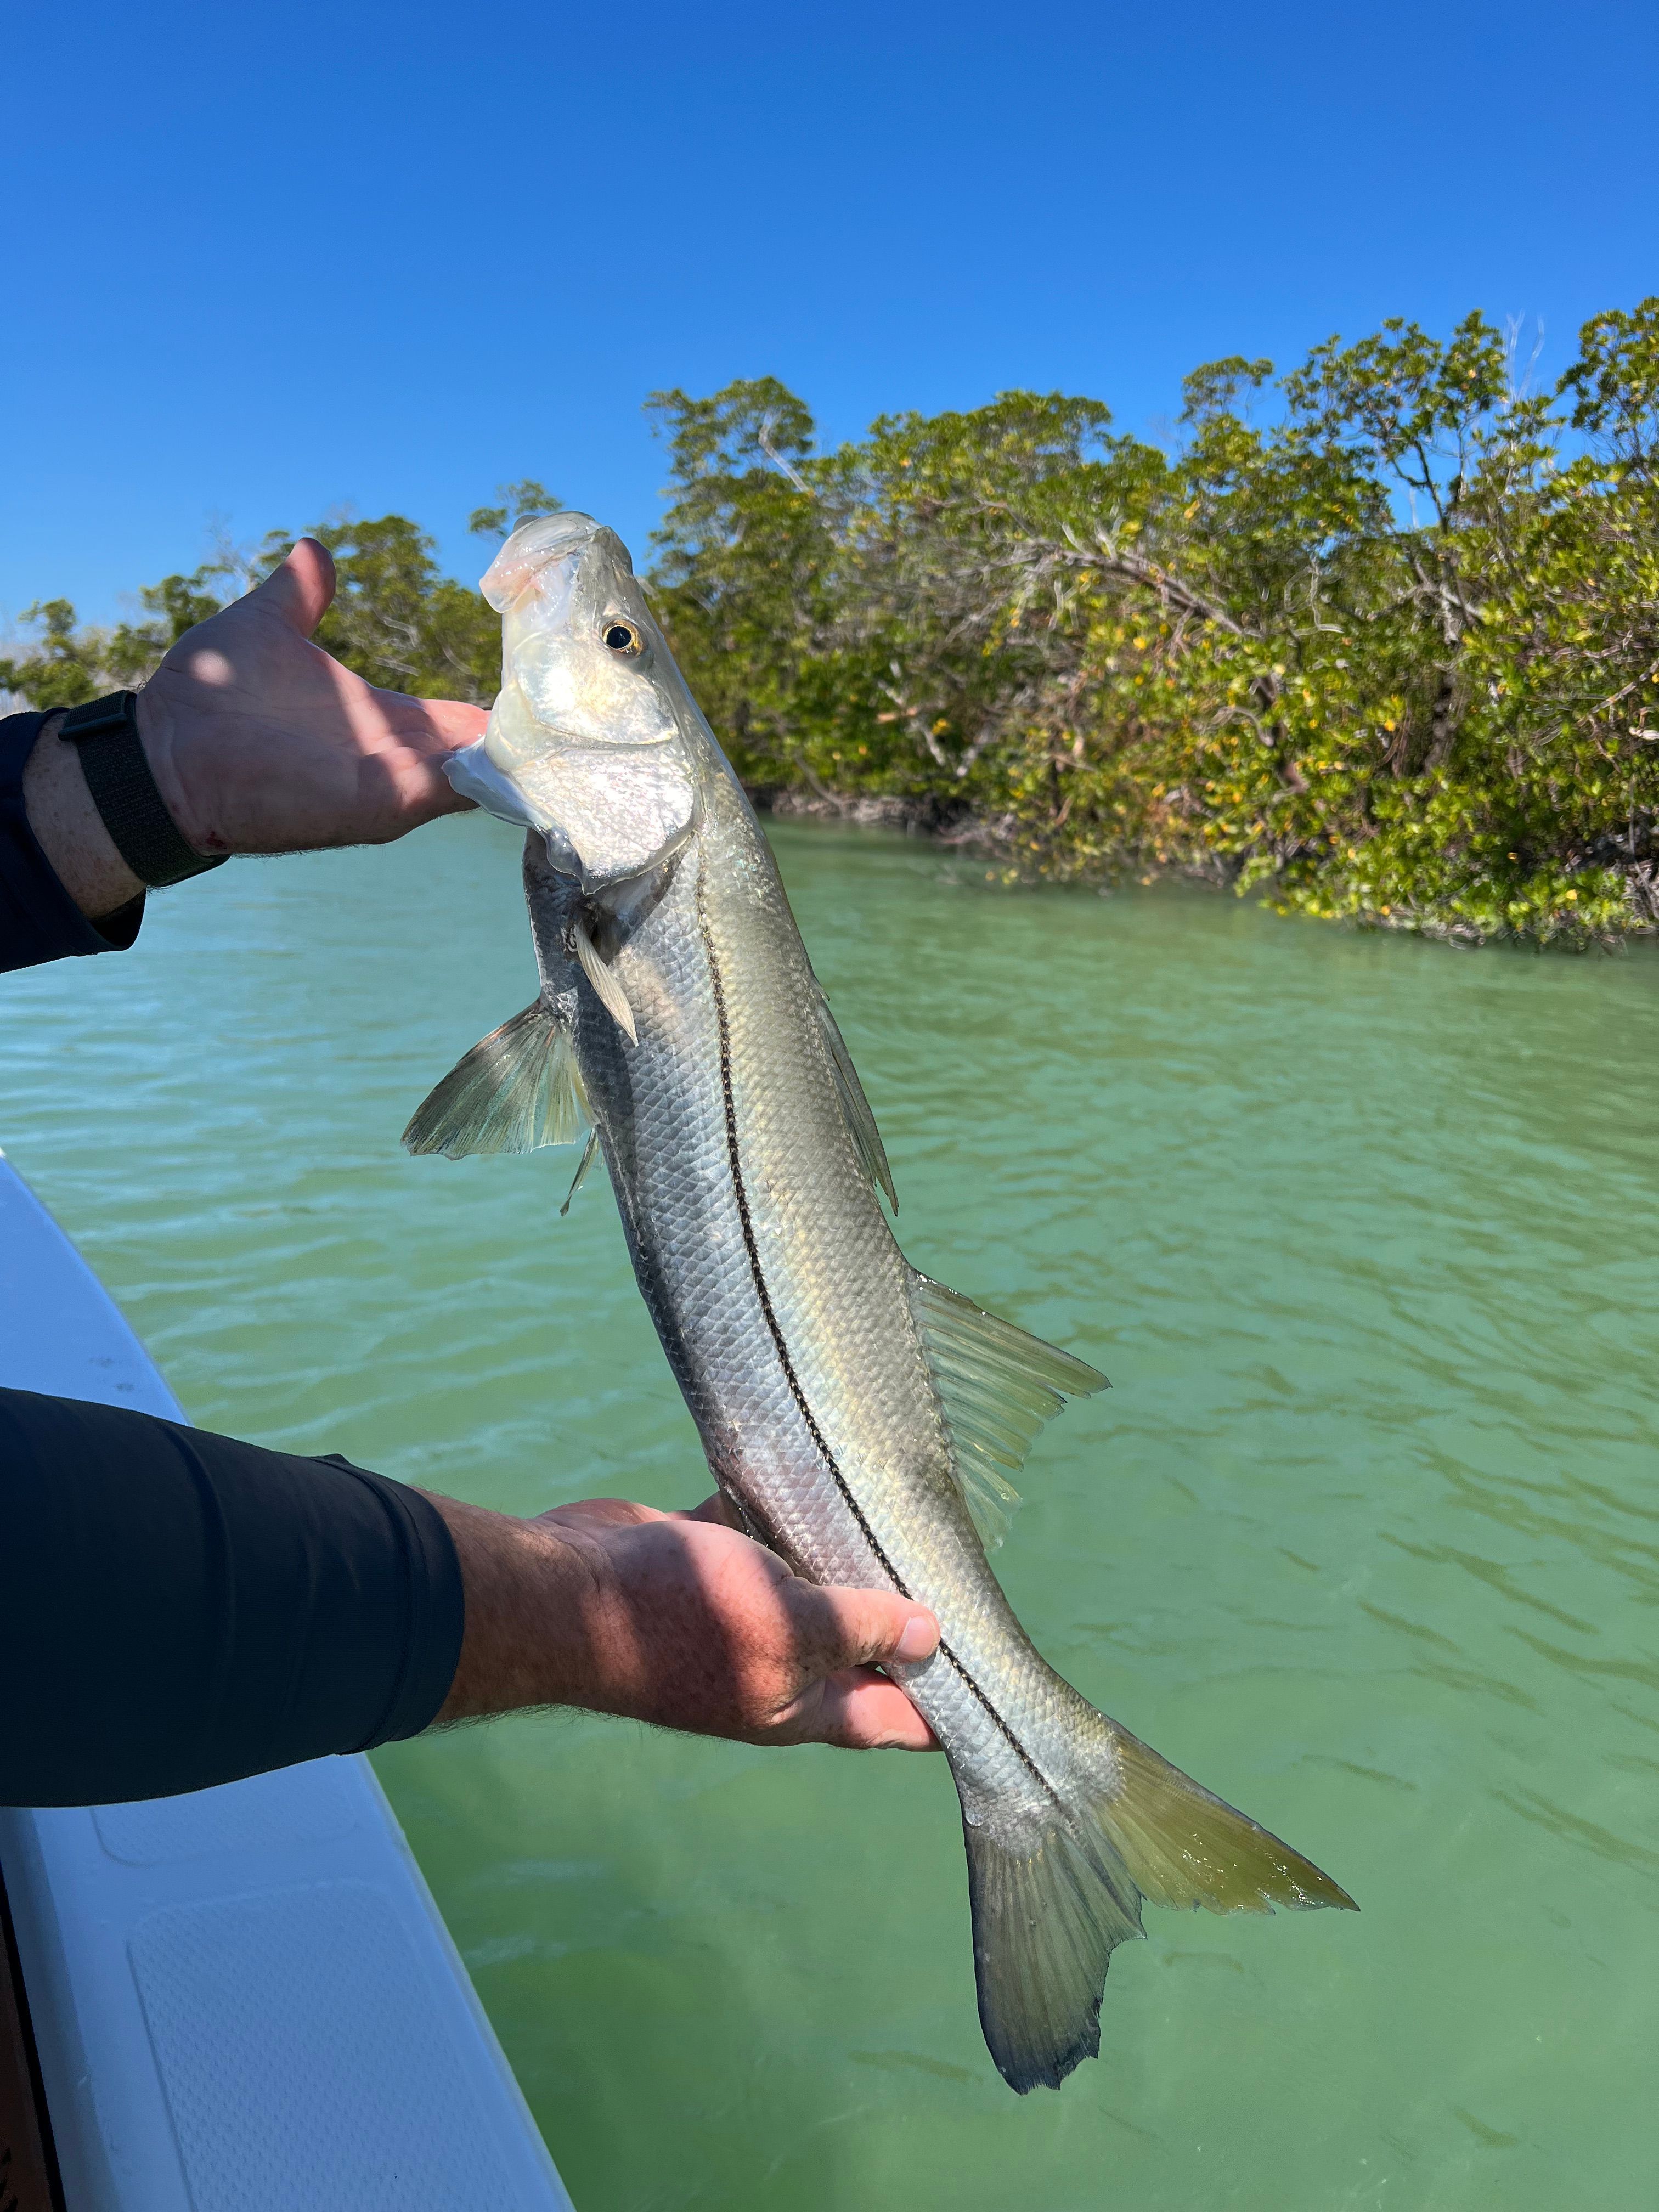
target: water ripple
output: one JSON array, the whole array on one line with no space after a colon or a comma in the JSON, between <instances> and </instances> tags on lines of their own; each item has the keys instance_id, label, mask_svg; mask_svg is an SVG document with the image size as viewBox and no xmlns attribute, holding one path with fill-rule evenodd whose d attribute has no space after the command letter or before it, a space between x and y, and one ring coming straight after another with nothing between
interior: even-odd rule
<instances>
[{"instance_id":1,"label":"water ripple","mask_svg":"<svg viewBox=\"0 0 1659 2212\"><path fill-rule=\"evenodd\" d=\"M1525 959L1344 935L1199 894L989 893L964 864L899 839L782 830L791 895L884 1131L915 1261L1104 1366L1115 1387L1044 1434L1001 1571L1031 1632L1089 1695L1332 1868L1365 1910L1249 1924L1147 1916L1151 1940L1114 1961L1102 2022L1106 2059L1055 2098L1014 2107L980 2050L951 1793L935 1764L765 1754L550 1715L389 1749L380 1764L579 2203L989 2212L1006 2205L1319 2212L1334 2206L1646 2209L1659 2152L1649 2074L1659 2020L1652 1779L1659 1771L1653 1376L1659 1367L1659 962ZM560 1224L568 1156L455 1164L403 1158L397 1132L432 1081L534 989L510 831L474 818L381 851L228 869L157 900L135 954L4 979L0 1139L83 1244L200 1420L527 1511L597 1490L685 1504L707 1486L701 1455L633 1286L602 1176Z\"/></svg>"}]
</instances>

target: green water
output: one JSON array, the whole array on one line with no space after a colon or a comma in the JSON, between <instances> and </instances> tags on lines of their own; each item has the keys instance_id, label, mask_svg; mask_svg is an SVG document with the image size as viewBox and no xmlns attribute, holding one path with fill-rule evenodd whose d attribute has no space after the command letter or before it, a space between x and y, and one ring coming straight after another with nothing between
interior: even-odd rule
<instances>
[{"instance_id":1,"label":"green water","mask_svg":"<svg viewBox=\"0 0 1659 2212\"><path fill-rule=\"evenodd\" d=\"M958 860L890 839L786 827L776 837L793 897L886 1134L913 1260L1106 1367L1114 1392L1070 1411L1040 1442L1002 1571L1035 1638L1085 1693L1331 1869L1364 1913L1229 1923L1158 1913L1109 1976L1100 2063L1021 2103L994 2076L977 2035L955 1799L940 1761L719 1747L584 1718L537 1717L391 1749L377 1763L581 2212L695 2207L992 2212L994 2208L1649 2208L1659 2196L1654 2063L1659 2015L1659 1486L1654 1480L1659 961L1541 959L1358 938L1194 892L1003 894ZM404 1158L396 1134L429 1082L533 989L511 832L474 818L376 854L234 866L158 901L136 954L7 980L0 1138L105 1277L198 1422L363 1462L515 1511L606 1492L684 1504L703 1494L695 1439L634 1291L602 1174L559 1224L570 1155L461 1164Z\"/></svg>"}]
</instances>

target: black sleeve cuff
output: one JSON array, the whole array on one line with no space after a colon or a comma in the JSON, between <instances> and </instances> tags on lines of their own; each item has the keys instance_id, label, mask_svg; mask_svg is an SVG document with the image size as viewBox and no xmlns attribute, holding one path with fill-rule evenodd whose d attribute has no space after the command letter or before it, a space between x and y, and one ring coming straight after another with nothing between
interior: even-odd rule
<instances>
[{"instance_id":1,"label":"black sleeve cuff","mask_svg":"<svg viewBox=\"0 0 1659 2212\"><path fill-rule=\"evenodd\" d=\"M454 1678L464 1627L464 1594L454 1547L438 1510L416 1492L345 1462L285 1455L122 1409L0 1390L0 1541L8 1601L6 1689L0 1699L0 1797L14 1804L82 1804L178 1794L330 1753L353 1752L416 1734L434 1718Z\"/></svg>"},{"instance_id":2,"label":"black sleeve cuff","mask_svg":"<svg viewBox=\"0 0 1659 2212\"><path fill-rule=\"evenodd\" d=\"M408 1602L404 1662L392 1686L385 1710L364 1741L349 1747L362 1752L418 1735L432 1723L451 1688L459 1663L464 1626L463 1585L454 1544L441 1515L425 1496L401 1483L356 1467L339 1455L326 1455L315 1464L336 1468L367 1487L386 1515L388 1550L403 1564Z\"/></svg>"},{"instance_id":3,"label":"black sleeve cuff","mask_svg":"<svg viewBox=\"0 0 1659 2212\"><path fill-rule=\"evenodd\" d=\"M61 957L128 949L137 937L145 907L142 895L95 927L81 912L40 848L28 823L22 794L23 771L46 714L32 712L0 719L0 971L20 969Z\"/></svg>"}]
</instances>

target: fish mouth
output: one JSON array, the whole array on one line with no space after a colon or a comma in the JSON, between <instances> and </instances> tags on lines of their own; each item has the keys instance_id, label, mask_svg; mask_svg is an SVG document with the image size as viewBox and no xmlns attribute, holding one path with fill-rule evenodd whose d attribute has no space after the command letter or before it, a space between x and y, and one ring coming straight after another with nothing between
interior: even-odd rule
<instances>
[{"instance_id":1,"label":"fish mouth","mask_svg":"<svg viewBox=\"0 0 1659 2212\"><path fill-rule=\"evenodd\" d=\"M617 534L590 515L569 509L532 520L514 531L502 545L480 581L479 589L489 604L499 613L506 614L518 603L544 568L597 547L617 561L625 574L632 574L631 556Z\"/></svg>"}]
</instances>

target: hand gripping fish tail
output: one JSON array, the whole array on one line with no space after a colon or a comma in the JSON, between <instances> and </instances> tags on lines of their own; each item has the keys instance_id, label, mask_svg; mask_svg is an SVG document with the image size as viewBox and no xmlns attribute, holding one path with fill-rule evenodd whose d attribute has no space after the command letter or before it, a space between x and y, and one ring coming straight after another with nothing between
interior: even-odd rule
<instances>
[{"instance_id":1,"label":"hand gripping fish tail","mask_svg":"<svg viewBox=\"0 0 1659 2212\"><path fill-rule=\"evenodd\" d=\"M883 1211L897 1199L878 1130L754 813L672 658L619 539L587 517L567 513L527 523L507 542L483 583L503 617L504 683L484 738L447 764L453 783L489 811L526 827L523 877L541 984L536 1001L472 1048L417 1109L404 1135L410 1150L457 1158L586 1141L572 1197L597 1145L611 1178L635 1276L722 1492L795 1571L817 1583L894 1591L933 1610L942 1640L928 1660L888 1666L946 1753L963 1811L981 2018L991 2055L1013 2089L1058 2085L1099 2043L1098 2014L1111 1950L1141 1930L1141 1903L1229 1912L1352 1904L1334 1881L1087 1704L1033 1649L988 1564L1019 1497L1013 1483L1039 1431L1068 1399L1106 1387L1098 1370L911 1268Z\"/></svg>"}]
</instances>

